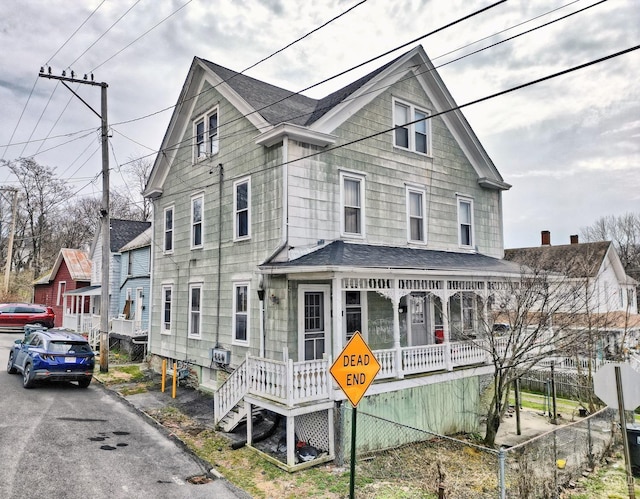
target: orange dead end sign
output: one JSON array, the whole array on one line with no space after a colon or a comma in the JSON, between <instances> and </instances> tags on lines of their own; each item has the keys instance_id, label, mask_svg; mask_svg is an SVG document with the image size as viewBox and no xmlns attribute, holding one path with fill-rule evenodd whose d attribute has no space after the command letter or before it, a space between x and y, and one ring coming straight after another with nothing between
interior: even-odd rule
<instances>
[{"instance_id":1,"label":"orange dead end sign","mask_svg":"<svg viewBox=\"0 0 640 499\"><path fill-rule=\"evenodd\" d=\"M379 363L359 332L356 332L349 341L333 364L330 369L331 374L352 404L355 408L381 368Z\"/></svg>"}]
</instances>

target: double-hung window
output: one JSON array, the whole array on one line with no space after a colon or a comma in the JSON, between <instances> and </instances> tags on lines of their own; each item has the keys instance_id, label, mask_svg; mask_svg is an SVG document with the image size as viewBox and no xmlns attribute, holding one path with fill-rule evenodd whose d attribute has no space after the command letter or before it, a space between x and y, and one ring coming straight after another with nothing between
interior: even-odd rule
<instances>
[{"instance_id":1,"label":"double-hung window","mask_svg":"<svg viewBox=\"0 0 640 499\"><path fill-rule=\"evenodd\" d=\"M215 109L197 119L194 123L194 162L202 160L218 153L219 145L218 109Z\"/></svg>"},{"instance_id":2,"label":"double-hung window","mask_svg":"<svg viewBox=\"0 0 640 499\"><path fill-rule=\"evenodd\" d=\"M366 314L366 292L356 291L344 291L345 315L344 313L345 321L346 341L349 341L355 332L360 332L365 340L367 336L366 325L366 321L363 320Z\"/></svg>"},{"instance_id":3,"label":"double-hung window","mask_svg":"<svg viewBox=\"0 0 640 499\"><path fill-rule=\"evenodd\" d=\"M209 154L214 155L218 152L219 145L218 138L218 115L216 111L209 114L208 119L208 150Z\"/></svg>"},{"instance_id":4,"label":"double-hung window","mask_svg":"<svg viewBox=\"0 0 640 499\"><path fill-rule=\"evenodd\" d=\"M189 284L189 309L188 332L188 336L194 338L201 338L202 301L202 284Z\"/></svg>"},{"instance_id":5,"label":"double-hung window","mask_svg":"<svg viewBox=\"0 0 640 499\"><path fill-rule=\"evenodd\" d=\"M249 313L249 284L245 282L234 283L233 302L233 320L234 342L244 344L249 341Z\"/></svg>"},{"instance_id":6,"label":"double-hung window","mask_svg":"<svg viewBox=\"0 0 640 499\"><path fill-rule=\"evenodd\" d=\"M406 187L407 213L407 234L409 242L422 243L426 243L426 210L425 203L426 195L424 190L411 187Z\"/></svg>"},{"instance_id":7,"label":"double-hung window","mask_svg":"<svg viewBox=\"0 0 640 499\"><path fill-rule=\"evenodd\" d=\"M250 178L238 180L234 184L234 240L242 240L250 238L250 227L251 223L250 210L250 201L251 197L250 184Z\"/></svg>"},{"instance_id":8,"label":"double-hung window","mask_svg":"<svg viewBox=\"0 0 640 499\"><path fill-rule=\"evenodd\" d=\"M203 195L193 196L191 200L191 249L201 248L203 244L203 216L204 200Z\"/></svg>"},{"instance_id":9,"label":"double-hung window","mask_svg":"<svg viewBox=\"0 0 640 499\"><path fill-rule=\"evenodd\" d=\"M194 152L195 160L199 160L206 157L205 150L205 121L202 119L195 123L195 148Z\"/></svg>"},{"instance_id":10,"label":"double-hung window","mask_svg":"<svg viewBox=\"0 0 640 499\"><path fill-rule=\"evenodd\" d=\"M362 237L366 234L364 232L365 210L364 200L365 186L365 180L364 176L343 172L341 175L341 212L342 234L348 236L357 236Z\"/></svg>"},{"instance_id":11,"label":"double-hung window","mask_svg":"<svg viewBox=\"0 0 640 499\"><path fill-rule=\"evenodd\" d=\"M472 248L474 245L473 211L473 201L469 198L458 197L457 204L458 202L458 208L459 246L466 248Z\"/></svg>"},{"instance_id":12,"label":"double-hung window","mask_svg":"<svg viewBox=\"0 0 640 499\"><path fill-rule=\"evenodd\" d=\"M162 321L161 332L167 334L171 334L172 316L172 299L173 285L162 285Z\"/></svg>"},{"instance_id":13,"label":"double-hung window","mask_svg":"<svg viewBox=\"0 0 640 499\"><path fill-rule=\"evenodd\" d=\"M410 104L394 100L393 116L394 126L394 146L422 154L431 155L429 111L417 108Z\"/></svg>"},{"instance_id":14,"label":"double-hung window","mask_svg":"<svg viewBox=\"0 0 640 499\"><path fill-rule=\"evenodd\" d=\"M169 207L164 209L164 234L163 253L173 253L174 231L174 207Z\"/></svg>"}]
</instances>

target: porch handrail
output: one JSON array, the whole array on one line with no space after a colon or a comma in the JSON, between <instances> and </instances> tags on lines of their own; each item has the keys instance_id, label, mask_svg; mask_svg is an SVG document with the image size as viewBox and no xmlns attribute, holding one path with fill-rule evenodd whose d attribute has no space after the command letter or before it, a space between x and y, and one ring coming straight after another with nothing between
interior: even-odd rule
<instances>
[{"instance_id":1,"label":"porch handrail","mask_svg":"<svg viewBox=\"0 0 640 499\"><path fill-rule=\"evenodd\" d=\"M214 398L214 424L219 423L221 419L229 413L242 399L246 394L248 390L248 378L247 373L248 369L247 365L249 357L247 357L231 374L222 384L215 393Z\"/></svg>"}]
</instances>

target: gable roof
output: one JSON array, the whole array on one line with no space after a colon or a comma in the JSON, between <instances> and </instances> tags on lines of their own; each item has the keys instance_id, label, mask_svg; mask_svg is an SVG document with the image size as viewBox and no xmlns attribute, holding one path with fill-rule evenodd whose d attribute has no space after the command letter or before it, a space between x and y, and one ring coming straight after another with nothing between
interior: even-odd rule
<instances>
[{"instance_id":1,"label":"gable roof","mask_svg":"<svg viewBox=\"0 0 640 499\"><path fill-rule=\"evenodd\" d=\"M516 264L477 253L461 253L402 247L382 246L351 243L337 240L330 243L317 250L290 261L282 262L266 262L258 267L271 270L282 269L289 272L307 268L311 271L318 271L318 267L325 267L321 270L335 269L340 267L366 269L401 269L425 271L452 271L477 272L481 273L490 272L493 276L497 273L520 274L520 266Z\"/></svg>"},{"instance_id":2,"label":"gable roof","mask_svg":"<svg viewBox=\"0 0 640 499\"><path fill-rule=\"evenodd\" d=\"M110 246L111 252L119 252L121 248L151 226L151 222L116 219L110 219Z\"/></svg>"},{"instance_id":3,"label":"gable roof","mask_svg":"<svg viewBox=\"0 0 640 499\"><path fill-rule=\"evenodd\" d=\"M122 252L129 251L140 248L146 247L151 245L152 235L152 231L151 227L149 227L122 247L119 251Z\"/></svg>"},{"instance_id":4,"label":"gable roof","mask_svg":"<svg viewBox=\"0 0 640 499\"><path fill-rule=\"evenodd\" d=\"M131 241L151 226L151 222L110 218L110 249L111 253L118 253L123 246ZM97 230L91 247L90 256L93 257L99 239L100 239L102 232L100 225Z\"/></svg>"},{"instance_id":5,"label":"gable roof","mask_svg":"<svg viewBox=\"0 0 640 499\"><path fill-rule=\"evenodd\" d=\"M559 273L575 278L596 277L600 270L609 250L612 246L611 241L601 241L601 242L570 244L553 246L547 245L536 247L505 249L504 259L538 269Z\"/></svg>"},{"instance_id":6,"label":"gable roof","mask_svg":"<svg viewBox=\"0 0 640 499\"><path fill-rule=\"evenodd\" d=\"M194 58L169 124L143 194L147 197L159 196L170 165L177 152L171 145L182 140L178 135L184 130L192 109L205 81L209 82L226 99L255 126L257 135L256 142L267 146L281 141L283 136L288 135L313 144L325 146L336 141L330 135L337 127L395 83L409 75L418 79L435 108L458 143L478 176L478 183L485 188L504 190L512 187L505 182L456 104L422 47L417 46L355 81L320 99L314 99L264 82L198 57Z\"/></svg>"},{"instance_id":7,"label":"gable roof","mask_svg":"<svg viewBox=\"0 0 640 499\"><path fill-rule=\"evenodd\" d=\"M91 262L86 251L78 249L62 248L59 253L50 271L42 276L33 283L36 285L47 284L56 277L62 262L64 261L72 279L75 281L91 281Z\"/></svg>"}]
</instances>

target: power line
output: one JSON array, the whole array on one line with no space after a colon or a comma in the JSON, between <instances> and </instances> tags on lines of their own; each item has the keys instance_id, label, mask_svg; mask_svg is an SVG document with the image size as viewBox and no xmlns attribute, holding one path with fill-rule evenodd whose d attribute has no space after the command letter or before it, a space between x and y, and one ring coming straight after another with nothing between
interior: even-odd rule
<instances>
[{"instance_id":1,"label":"power line","mask_svg":"<svg viewBox=\"0 0 640 499\"><path fill-rule=\"evenodd\" d=\"M38 80L38 77L36 77L28 97L27 100L9 140L9 144L5 146L5 149L0 160L3 160L8 148L12 145L12 141L27 108ZM48 65L49 63L58 53L75 35L79 30L97 11L104 3L107 0L103 0L76 30L70 36L63 44L49 59L45 65ZM55 90L55 87L52 92L52 94Z\"/></svg>"},{"instance_id":2,"label":"power line","mask_svg":"<svg viewBox=\"0 0 640 499\"><path fill-rule=\"evenodd\" d=\"M600 1L556 19L530 29L485 47L483 47L442 64L415 74L425 74L447 65L496 46L550 25L582 12L598 5L607 0L600 0ZM173 150L181 148L181 144L190 144L194 136L190 136L185 139L175 144L164 149L165 151L170 149ZM226 135L220 133L219 138L228 138L232 136L238 136L245 133L254 133L254 127L245 131L237 131ZM306 113L287 117L282 120L285 121L302 117L310 113ZM350 97L341 102L348 102L356 97ZM327 108L315 108L312 112L325 109ZM227 125L233 121L221 124L220 128ZM413 73L405 79L410 79L414 77ZM360 96L365 95L369 92L359 95ZM249 115L243 115L244 118ZM373 92L378 90L371 90ZM331 107L332 105L326 107Z\"/></svg>"}]
</instances>

